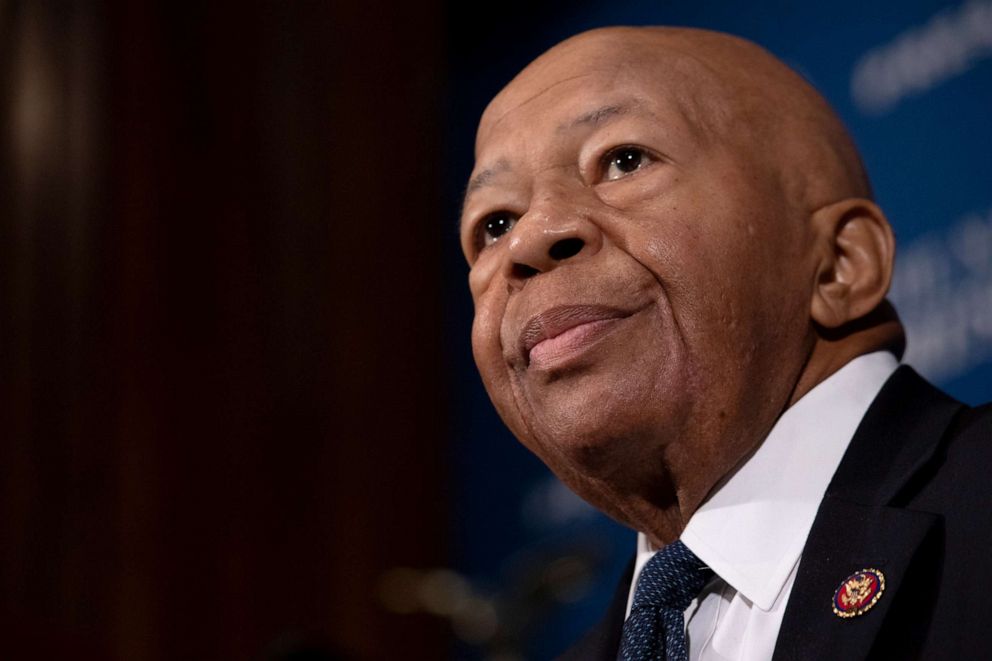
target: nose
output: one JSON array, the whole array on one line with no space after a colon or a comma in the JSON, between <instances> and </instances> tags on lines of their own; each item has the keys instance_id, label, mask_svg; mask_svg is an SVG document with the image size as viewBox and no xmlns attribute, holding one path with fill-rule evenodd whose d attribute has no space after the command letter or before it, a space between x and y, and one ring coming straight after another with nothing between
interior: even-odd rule
<instances>
[{"instance_id":1,"label":"nose","mask_svg":"<svg viewBox=\"0 0 992 661\"><path fill-rule=\"evenodd\" d=\"M598 252L602 243L600 230L588 216L574 206L547 199L543 204L533 207L519 219L508 237L506 276L510 283L521 286L528 280L540 274L549 272L565 262L586 258Z\"/></svg>"}]
</instances>

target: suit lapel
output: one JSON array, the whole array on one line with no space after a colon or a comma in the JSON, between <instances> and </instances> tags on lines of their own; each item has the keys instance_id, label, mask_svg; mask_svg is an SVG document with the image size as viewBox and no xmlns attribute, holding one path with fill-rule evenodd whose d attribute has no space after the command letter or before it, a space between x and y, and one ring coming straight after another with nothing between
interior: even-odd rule
<instances>
[{"instance_id":1,"label":"suit lapel","mask_svg":"<svg viewBox=\"0 0 992 661\"><path fill-rule=\"evenodd\" d=\"M868 507L831 498L824 501L814 529L804 550L804 556L788 604L775 650L774 659L867 659L881 626L907 576L908 568L931 557L930 548L939 541L939 522L937 516L886 507ZM833 614L832 603L834 592L848 576L868 568L881 571L885 579L885 588L877 603L863 615L845 619Z\"/></svg>"},{"instance_id":2,"label":"suit lapel","mask_svg":"<svg viewBox=\"0 0 992 661\"><path fill-rule=\"evenodd\" d=\"M858 429L826 493L810 532L779 634L774 659L867 658L871 653L888 614L902 602L924 597L931 592L942 541L942 522L939 516L903 509L939 451L941 437L962 405L932 387L905 365L897 370L876 398ZM866 568L879 569L885 576L885 590L874 607L860 616L840 619L832 610L832 594L848 576ZM906 641L915 633L906 631Z\"/></svg>"}]
</instances>

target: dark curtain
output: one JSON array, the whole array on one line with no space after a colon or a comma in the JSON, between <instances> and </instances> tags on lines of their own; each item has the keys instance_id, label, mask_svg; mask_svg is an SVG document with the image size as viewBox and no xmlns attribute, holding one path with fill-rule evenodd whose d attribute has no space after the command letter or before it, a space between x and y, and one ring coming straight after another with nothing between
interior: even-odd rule
<instances>
[{"instance_id":1,"label":"dark curtain","mask_svg":"<svg viewBox=\"0 0 992 661\"><path fill-rule=\"evenodd\" d=\"M96 658L139 660L287 658L443 658L444 632L432 619L387 614L377 599L378 578L391 566L430 567L446 563L444 408L438 266L444 223L439 194L440 7L428 2L84 3L0 1L0 573L0 658Z\"/></svg>"}]
</instances>

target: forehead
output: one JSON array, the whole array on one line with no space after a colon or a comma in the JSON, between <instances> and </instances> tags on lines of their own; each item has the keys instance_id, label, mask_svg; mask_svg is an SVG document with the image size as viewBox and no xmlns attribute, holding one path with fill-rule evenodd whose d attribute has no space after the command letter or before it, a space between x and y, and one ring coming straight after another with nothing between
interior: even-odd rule
<instances>
[{"instance_id":1,"label":"forehead","mask_svg":"<svg viewBox=\"0 0 992 661\"><path fill-rule=\"evenodd\" d=\"M608 109L637 109L643 113L672 115L684 121L688 119L687 106L697 105L702 79L688 74L695 64L690 58L662 50L646 53L624 49L614 52L601 43L587 48L565 48L563 53L552 52L538 59L507 86L488 106L480 122L476 144L477 157L486 143L506 132L529 128L560 134L589 122L589 117L597 121L617 112L598 114Z\"/></svg>"},{"instance_id":2,"label":"forehead","mask_svg":"<svg viewBox=\"0 0 992 661\"><path fill-rule=\"evenodd\" d=\"M517 170L524 166L541 169L558 165L574 165L586 146L610 147L626 142L640 144L651 134L650 146L674 160L679 153L685 153L699 134L689 114L673 98L658 94L642 85L634 85L591 74L555 86L511 108L491 121L480 124L476 145L476 165L471 182L488 181L496 173Z\"/></svg>"},{"instance_id":3,"label":"forehead","mask_svg":"<svg viewBox=\"0 0 992 661\"><path fill-rule=\"evenodd\" d=\"M673 158L710 137L706 119L715 98L702 93L704 76L693 70L695 63L671 56L663 63L636 58L614 61L604 55L600 57L564 57L545 62L539 59L506 87L487 108L480 122L476 143L476 165L466 191L466 203L479 190L499 181L502 174L519 170L522 163L545 165L560 158L569 161L584 139L600 130L617 133L616 139L636 141L647 128L669 157Z\"/></svg>"}]
</instances>

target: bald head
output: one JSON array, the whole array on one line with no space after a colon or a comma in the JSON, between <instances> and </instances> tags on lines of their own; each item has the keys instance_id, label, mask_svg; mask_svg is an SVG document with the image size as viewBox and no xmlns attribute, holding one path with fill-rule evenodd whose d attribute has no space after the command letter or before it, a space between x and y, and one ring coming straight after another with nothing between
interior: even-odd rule
<instances>
[{"instance_id":1,"label":"bald head","mask_svg":"<svg viewBox=\"0 0 992 661\"><path fill-rule=\"evenodd\" d=\"M523 70L489 105L480 125L480 135L498 124L503 113L558 82L596 70L607 71L618 79L642 75L656 90L681 107L693 129L701 136L747 152L755 165L776 173L793 202L807 212L848 197L871 198L870 184L854 144L838 117L819 93L792 69L756 44L734 36L706 30L663 27L611 27L584 32L553 47Z\"/></svg>"}]
</instances>

